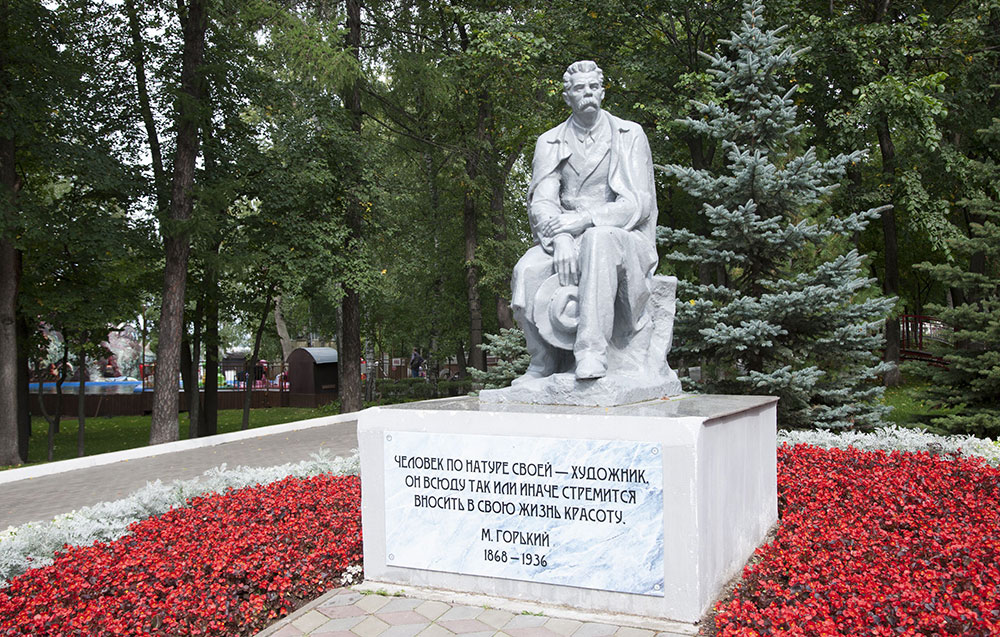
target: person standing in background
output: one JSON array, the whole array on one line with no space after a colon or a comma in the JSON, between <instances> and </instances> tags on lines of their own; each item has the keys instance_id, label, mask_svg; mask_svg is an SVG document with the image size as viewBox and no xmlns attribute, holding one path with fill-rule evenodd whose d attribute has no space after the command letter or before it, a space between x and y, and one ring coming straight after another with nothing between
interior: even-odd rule
<instances>
[{"instance_id":1,"label":"person standing in background","mask_svg":"<svg viewBox=\"0 0 1000 637\"><path fill-rule=\"evenodd\" d=\"M419 353L418 349L414 348L412 352L409 364L409 367L411 371L411 377L416 378L420 377L420 368L424 361L423 357Z\"/></svg>"}]
</instances>

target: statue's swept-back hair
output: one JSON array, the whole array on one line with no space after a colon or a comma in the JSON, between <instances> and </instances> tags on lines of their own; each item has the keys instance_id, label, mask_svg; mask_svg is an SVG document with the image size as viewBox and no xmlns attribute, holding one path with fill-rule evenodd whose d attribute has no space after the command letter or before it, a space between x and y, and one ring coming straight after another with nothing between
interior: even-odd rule
<instances>
[{"instance_id":1,"label":"statue's swept-back hair","mask_svg":"<svg viewBox=\"0 0 1000 637\"><path fill-rule=\"evenodd\" d=\"M603 72L596 62L589 60L583 60L575 62L568 66L563 76L564 91L569 91L572 85L572 77L574 74L583 73L598 72L599 80L602 84L604 79Z\"/></svg>"}]
</instances>

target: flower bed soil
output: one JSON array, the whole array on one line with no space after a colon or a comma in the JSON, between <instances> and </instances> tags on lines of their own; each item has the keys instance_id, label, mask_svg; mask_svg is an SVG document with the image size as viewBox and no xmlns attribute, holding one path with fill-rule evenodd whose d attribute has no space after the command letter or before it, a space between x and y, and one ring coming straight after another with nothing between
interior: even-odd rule
<instances>
[{"instance_id":1,"label":"flower bed soil","mask_svg":"<svg viewBox=\"0 0 1000 637\"><path fill-rule=\"evenodd\" d=\"M304 479L290 478L269 484L190 499L189 506L134 524L131 534L113 542L64 549L50 566L34 569L12 580L10 587L0 590L0 635L252 635L308 600L340 584L339 576L348 566L361 563L360 486L357 476L337 477L327 475Z\"/></svg>"},{"instance_id":2,"label":"flower bed soil","mask_svg":"<svg viewBox=\"0 0 1000 637\"><path fill-rule=\"evenodd\" d=\"M778 635L948 635L983 636L1000 634L1000 472L977 459L949 459L918 453L824 449L802 445L779 448L778 477L780 521L775 541L759 549L732 596L717 607L714 624L720 636Z\"/></svg>"}]
</instances>

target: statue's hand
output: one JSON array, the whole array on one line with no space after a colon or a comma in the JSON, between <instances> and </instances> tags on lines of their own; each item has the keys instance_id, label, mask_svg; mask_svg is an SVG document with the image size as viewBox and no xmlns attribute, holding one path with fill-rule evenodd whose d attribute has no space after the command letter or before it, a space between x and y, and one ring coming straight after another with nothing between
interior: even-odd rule
<instances>
[{"instance_id":1,"label":"statue's hand","mask_svg":"<svg viewBox=\"0 0 1000 637\"><path fill-rule=\"evenodd\" d=\"M543 222L540 227L542 235L550 238L556 237L555 236L560 233L560 220L563 215L559 215L550 218Z\"/></svg>"},{"instance_id":2,"label":"statue's hand","mask_svg":"<svg viewBox=\"0 0 1000 637\"><path fill-rule=\"evenodd\" d=\"M578 285L579 274L573 239L569 234L559 234L554 237L553 246L554 266L559 278L560 285L564 286L569 285Z\"/></svg>"},{"instance_id":3,"label":"statue's hand","mask_svg":"<svg viewBox=\"0 0 1000 637\"><path fill-rule=\"evenodd\" d=\"M593 225L589 215L578 213L569 213L566 212L556 217L551 218L542 225L542 231L545 236L552 237L564 233L574 236L580 235L588 228Z\"/></svg>"}]
</instances>

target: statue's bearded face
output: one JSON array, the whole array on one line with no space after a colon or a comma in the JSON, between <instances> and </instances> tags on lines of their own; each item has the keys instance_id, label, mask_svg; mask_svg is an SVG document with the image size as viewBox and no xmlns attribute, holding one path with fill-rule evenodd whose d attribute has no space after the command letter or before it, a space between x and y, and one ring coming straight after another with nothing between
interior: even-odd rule
<instances>
[{"instance_id":1,"label":"statue's bearded face","mask_svg":"<svg viewBox=\"0 0 1000 637\"><path fill-rule=\"evenodd\" d=\"M563 94L565 101L572 109L574 114L592 113L599 110L604 96L604 91L599 72L577 73L573 75L570 87Z\"/></svg>"}]
</instances>

